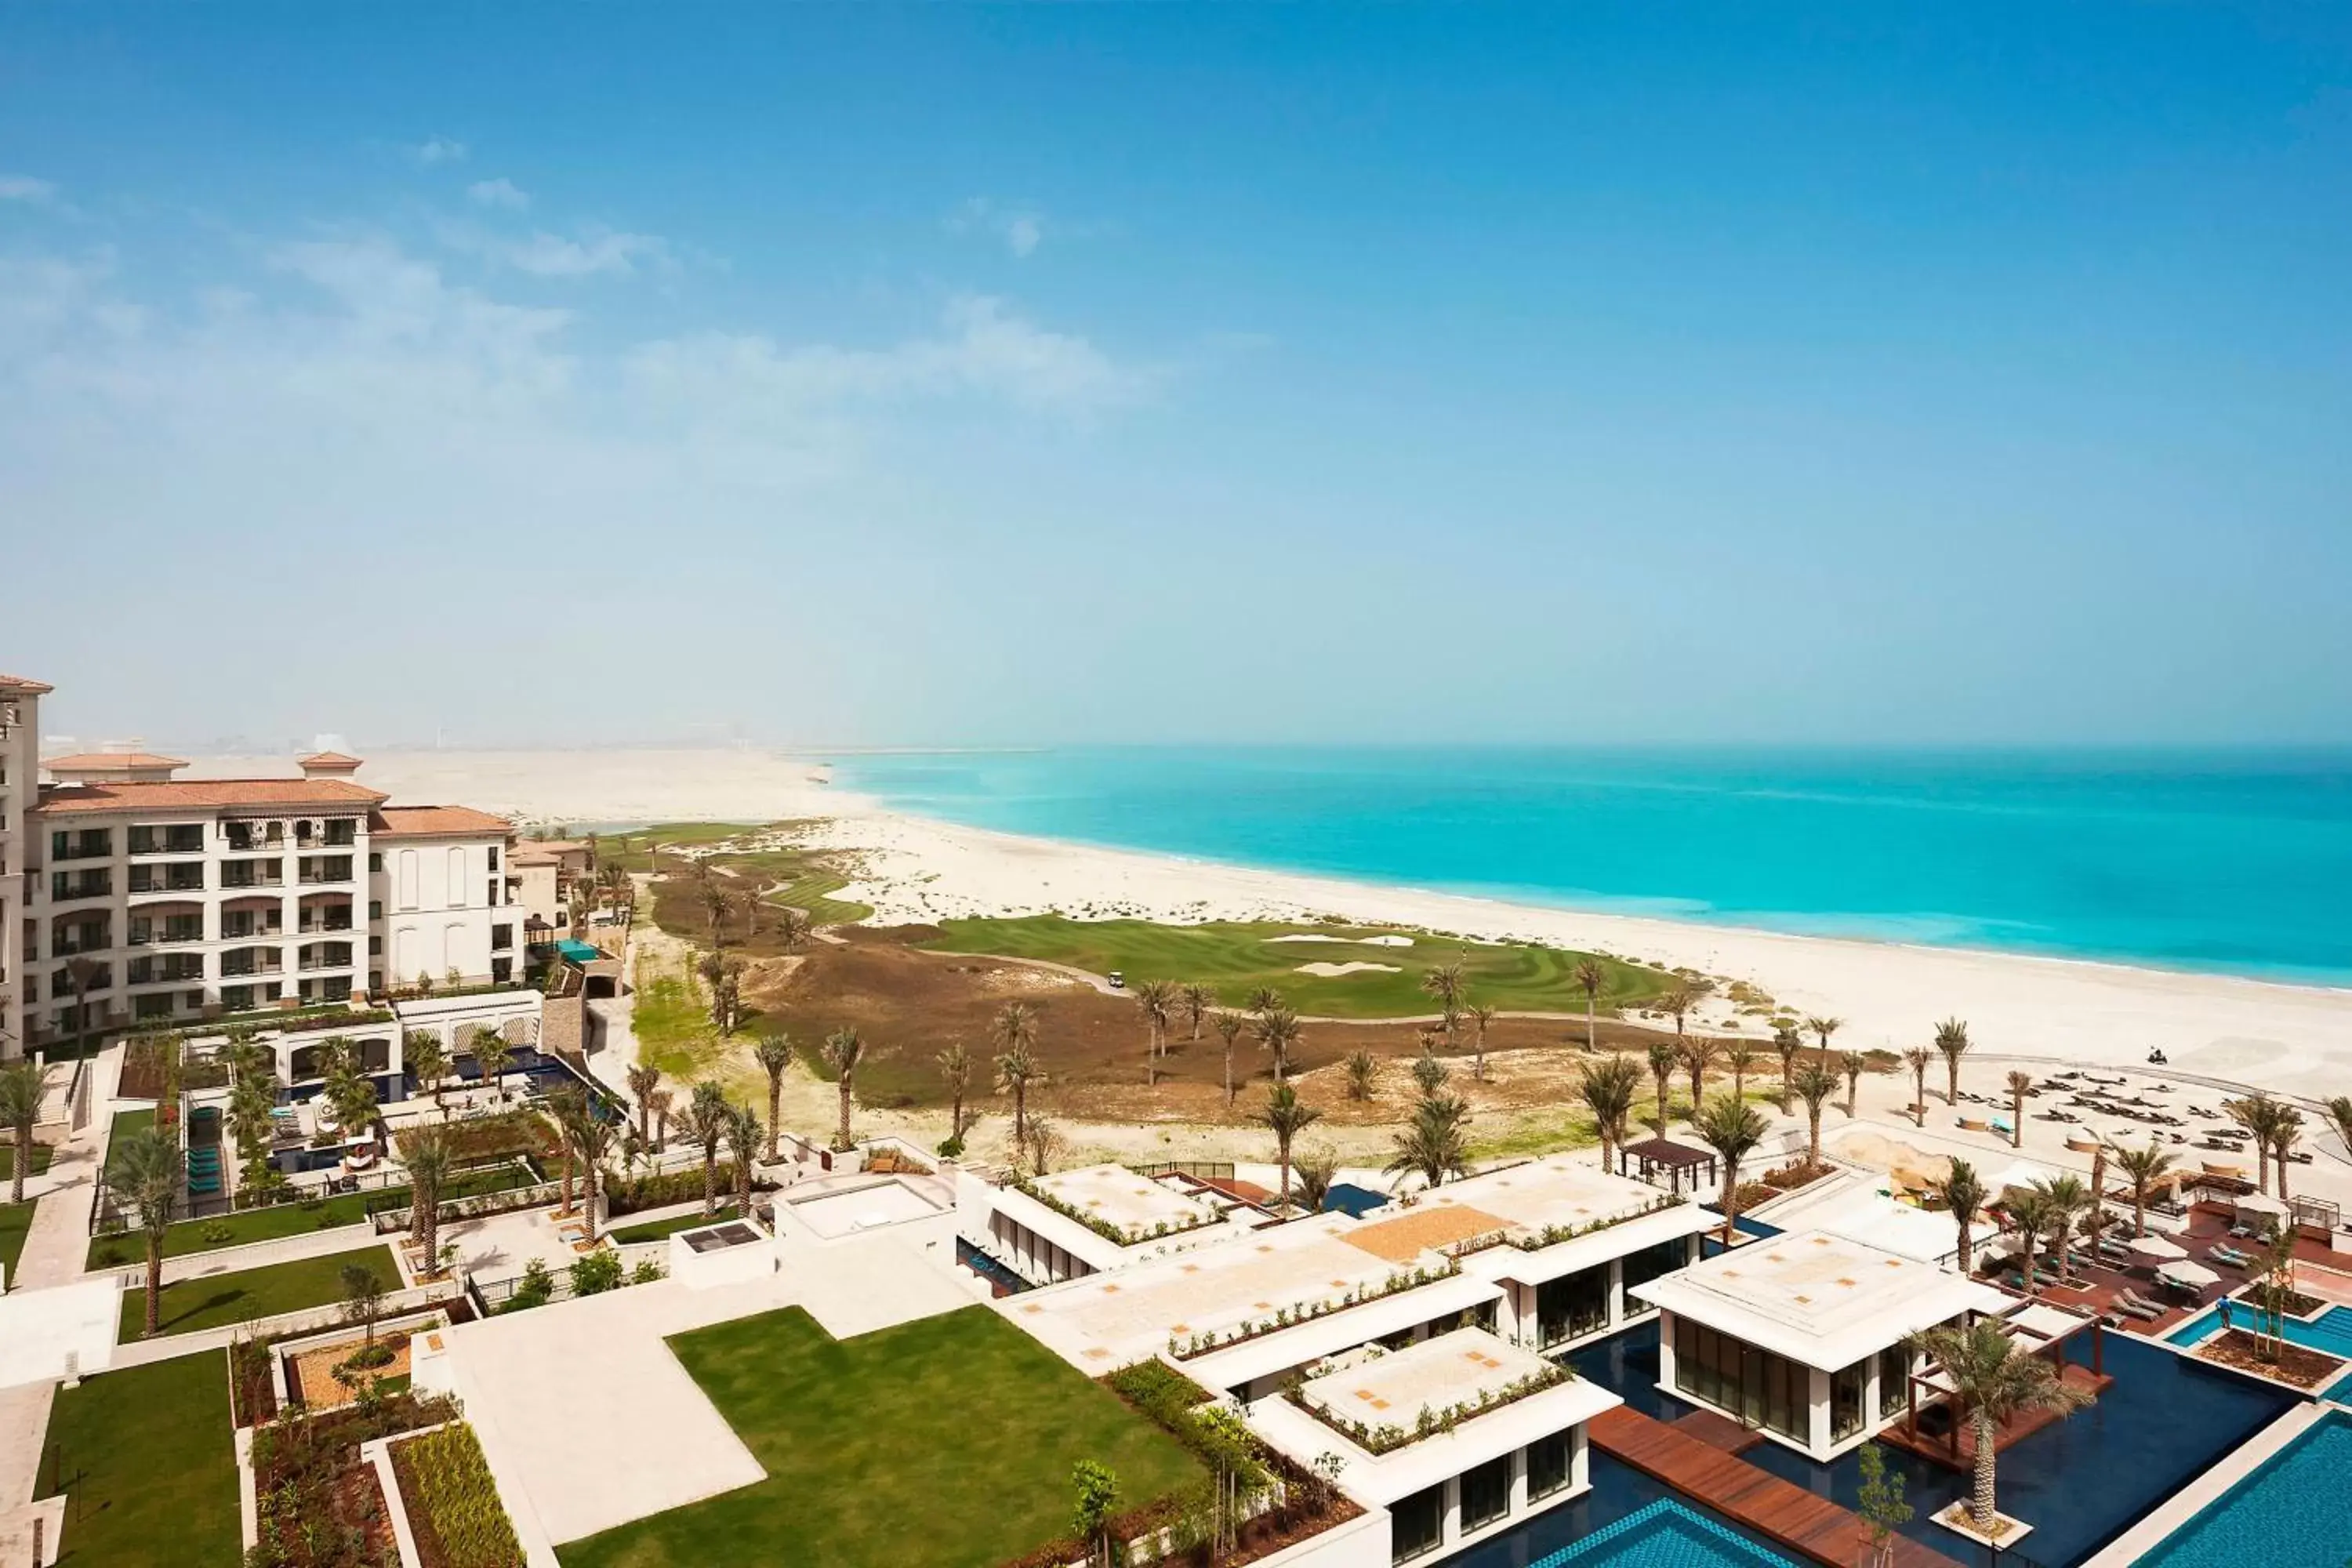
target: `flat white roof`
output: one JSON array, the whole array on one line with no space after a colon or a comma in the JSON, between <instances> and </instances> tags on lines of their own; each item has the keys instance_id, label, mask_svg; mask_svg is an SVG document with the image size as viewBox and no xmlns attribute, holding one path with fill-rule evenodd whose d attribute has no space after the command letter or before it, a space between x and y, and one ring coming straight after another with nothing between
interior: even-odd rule
<instances>
[{"instance_id":1,"label":"flat white roof","mask_svg":"<svg viewBox=\"0 0 2352 1568\"><path fill-rule=\"evenodd\" d=\"M1248 1405L1247 1421L1266 1440L1303 1464L1328 1452L1340 1458L1339 1485L1360 1500L1385 1505L1542 1437L1573 1427L1622 1402L1591 1381L1572 1378L1456 1422L1452 1431L1433 1432L1377 1455L1280 1394ZM1317 1377L1299 1391L1307 1403L1374 1425L1391 1424L1412 1431L1424 1405L1434 1413L1475 1401L1482 1391L1498 1394L1514 1383L1549 1368L1544 1359L1479 1329L1464 1329Z\"/></svg>"},{"instance_id":2,"label":"flat white roof","mask_svg":"<svg viewBox=\"0 0 2352 1568\"><path fill-rule=\"evenodd\" d=\"M1213 1389L1238 1389L1259 1378L1284 1372L1395 1333L1499 1300L1503 1289L1492 1281L1465 1274L1433 1281L1178 1362L1186 1374Z\"/></svg>"},{"instance_id":3,"label":"flat white roof","mask_svg":"<svg viewBox=\"0 0 2352 1568\"><path fill-rule=\"evenodd\" d=\"M1114 1272L1067 1281L998 1301L997 1309L1072 1363L1095 1374L1162 1352L1170 1342L1205 1334L1223 1336L1246 1323L1271 1321L1286 1309L1294 1313L1375 1291L1412 1270L1344 1239L1355 1222L1331 1215L1235 1236L1221 1243L1139 1261Z\"/></svg>"},{"instance_id":4,"label":"flat white roof","mask_svg":"<svg viewBox=\"0 0 2352 1568\"><path fill-rule=\"evenodd\" d=\"M1918 1259L1822 1230L1759 1239L1633 1289L1633 1294L1658 1307L1803 1364L1833 1371L1969 1310L1999 1313L2011 1300L1995 1289Z\"/></svg>"},{"instance_id":5,"label":"flat white roof","mask_svg":"<svg viewBox=\"0 0 2352 1568\"><path fill-rule=\"evenodd\" d=\"M111 1364L119 1322L120 1290L115 1276L38 1289L12 1289L0 1297L0 1387L59 1381L71 1371L83 1375L104 1371Z\"/></svg>"},{"instance_id":6,"label":"flat white roof","mask_svg":"<svg viewBox=\"0 0 2352 1568\"><path fill-rule=\"evenodd\" d=\"M1209 1202L1114 1163L1054 1173L1030 1184L1054 1200L1118 1229L1129 1245L1217 1219L1220 1211Z\"/></svg>"}]
</instances>

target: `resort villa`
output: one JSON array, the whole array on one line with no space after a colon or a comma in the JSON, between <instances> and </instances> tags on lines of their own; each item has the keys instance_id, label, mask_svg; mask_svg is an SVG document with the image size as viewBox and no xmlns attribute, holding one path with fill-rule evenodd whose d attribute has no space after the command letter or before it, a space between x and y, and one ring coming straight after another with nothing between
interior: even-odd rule
<instances>
[{"instance_id":1,"label":"resort villa","mask_svg":"<svg viewBox=\"0 0 2352 1568\"><path fill-rule=\"evenodd\" d=\"M1819 1229L1761 1239L1638 1287L1637 1295L1660 1310L1660 1389L1719 1413L1816 1459L1828 1460L1868 1440L1908 1410L1916 1356L1906 1346L1911 1335L1976 1314L2001 1315L2017 1301L1993 1287L1898 1252Z\"/></svg>"}]
</instances>

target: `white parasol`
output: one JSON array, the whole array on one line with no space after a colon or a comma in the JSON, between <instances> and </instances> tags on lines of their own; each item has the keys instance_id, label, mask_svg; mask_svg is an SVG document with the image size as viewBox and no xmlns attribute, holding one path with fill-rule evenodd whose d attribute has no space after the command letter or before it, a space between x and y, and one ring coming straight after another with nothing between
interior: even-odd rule
<instances>
[{"instance_id":1,"label":"white parasol","mask_svg":"<svg viewBox=\"0 0 2352 1568\"><path fill-rule=\"evenodd\" d=\"M2173 1261L2166 1264L2156 1272L2158 1279L2188 1289L2196 1290L2218 1283L2220 1277L2212 1270L2201 1265L2188 1261Z\"/></svg>"},{"instance_id":2,"label":"white parasol","mask_svg":"<svg viewBox=\"0 0 2352 1568\"><path fill-rule=\"evenodd\" d=\"M2188 1254L2182 1247L2161 1236L2153 1235L2130 1240L2126 1243L2132 1255L2137 1259L2158 1264L2187 1259Z\"/></svg>"}]
</instances>

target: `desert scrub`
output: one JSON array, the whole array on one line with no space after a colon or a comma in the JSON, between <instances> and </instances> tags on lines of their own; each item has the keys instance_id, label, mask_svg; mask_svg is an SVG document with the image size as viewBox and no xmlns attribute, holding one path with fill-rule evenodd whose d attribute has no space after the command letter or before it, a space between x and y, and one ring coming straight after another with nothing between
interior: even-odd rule
<instances>
[{"instance_id":1,"label":"desert scrub","mask_svg":"<svg viewBox=\"0 0 2352 1568\"><path fill-rule=\"evenodd\" d=\"M426 1568L522 1568L523 1555L476 1437L469 1426L461 1421L394 1446L391 1451L420 1555Z\"/></svg>"}]
</instances>

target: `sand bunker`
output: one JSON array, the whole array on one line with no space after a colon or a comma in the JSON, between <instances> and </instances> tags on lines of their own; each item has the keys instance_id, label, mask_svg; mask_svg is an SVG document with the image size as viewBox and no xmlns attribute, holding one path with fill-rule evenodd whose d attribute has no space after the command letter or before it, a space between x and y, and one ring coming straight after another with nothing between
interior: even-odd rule
<instances>
[{"instance_id":1,"label":"sand bunker","mask_svg":"<svg viewBox=\"0 0 2352 1568\"><path fill-rule=\"evenodd\" d=\"M1401 973L1400 966L1369 962L1351 962L1341 963L1316 962L1297 966L1297 972L1324 978L1335 978L1363 972Z\"/></svg>"}]
</instances>

